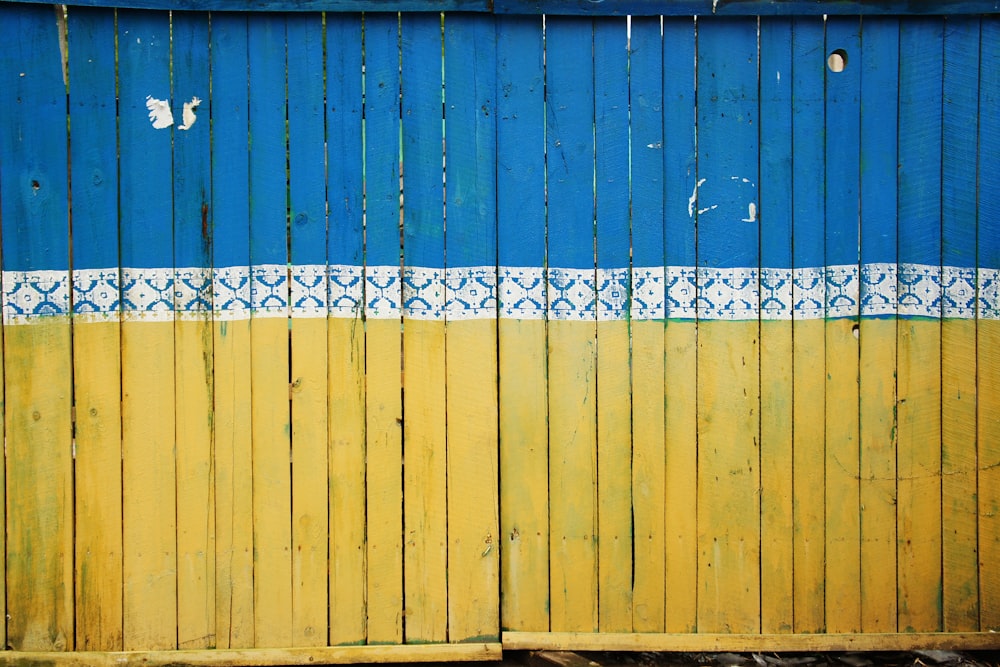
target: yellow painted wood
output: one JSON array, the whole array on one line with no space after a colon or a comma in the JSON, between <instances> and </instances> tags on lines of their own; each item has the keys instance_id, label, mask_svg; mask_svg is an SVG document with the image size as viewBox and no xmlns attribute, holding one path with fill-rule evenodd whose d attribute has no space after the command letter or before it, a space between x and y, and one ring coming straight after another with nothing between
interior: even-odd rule
<instances>
[{"instance_id":1,"label":"yellow painted wood","mask_svg":"<svg viewBox=\"0 0 1000 667\"><path fill-rule=\"evenodd\" d=\"M404 400L403 450L404 454L404 584L406 613L405 638L407 642L446 641L448 634L448 592L447 453L445 403L445 326L443 322L405 319L403 328Z\"/></svg>"},{"instance_id":2,"label":"yellow painted wood","mask_svg":"<svg viewBox=\"0 0 1000 667\"><path fill-rule=\"evenodd\" d=\"M793 556L792 419L793 415L792 326L791 321L762 321L760 325L761 463L761 630L765 633L791 632L793 627Z\"/></svg>"},{"instance_id":3,"label":"yellow painted wood","mask_svg":"<svg viewBox=\"0 0 1000 667\"><path fill-rule=\"evenodd\" d=\"M979 584L978 580L976 475L977 459L976 434L976 322L970 319L941 321L942 384L942 466L943 604L943 630L948 631L974 631L979 629Z\"/></svg>"},{"instance_id":4,"label":"yellow painted wood","mask_svg":"<svg viewBox=\"0 0 1000 667\"><path fill-rule=\"evenodd\" d=\"M177 640L179 648L207 648L215 646L215 525L213 467L212 325L207 317L175 322L174 335L177 513Z\"/></svg>"},{"instance_id":5,"label":"yellow painted wood","mask_svg":"<svg viewBox=\"0 0 1000 667\"><path fill-rule=\"evenodd\" d=\"M665 544L666 632L693 632L697 630L698 560L697 465L698 422L697 415L697 357L697 325L693 322L670 321L666 324L665 335L666 354L665 365L666 434L665 449L666 470L665 475Z\"/></svg>"},{"instance_id":6,"label":"yellow painted wood","mask_svg":"<svg viewBox=\"0 0 1000 667\"><path fill-rule=\"evenodd\" d=\"M291 337L292 511L292 646L322 646L327 644L328 632L328 519L329 513L327 399L327 357L328 338L325 318L301 318L292 319Z\"/></svg>"},{"instance_id":7,"label":"yellow painted wood","mask_svg":"<svg viewBox=\"0 0 1000 667\"><path fill-rule=\"evenodd\" d=\"M860 468L859 427L859 339L854 336L854 320L845 318L826 321L826 390L825 401L826 483L826 631L831 632L857 632L861 629L859 472Z\"/></svg>"},{"instance_id":8,"label":"yellow painted wood","mask_svg":"<svg viewBox=\"0 0 1000 667\"><path fill-rule=\"evenodd\" d=\"M896 570L896 319L863 319L859 324L860 353L860 457L861 549L860 554L861 632L891 632L896 630L897 606L895 577L888 575Z\"/></svg>"},{"instance_id":9,"label":"yellow painted wood","mask_svg":"<svg viewBox=\"0 0 1000 667\"><path fill-rule=\"evenodd\" d=\"M254 645L258 647L287 647L292 645L292 597L290 445L288 322L285 318L260 317L251 319L251 357L254 557Z\"/></svg>"},{"instance_id":10,"label":"yellow painted wood","mask_svg":"<svg viewBox=\"0 0 1000 667\"><path fill-rule=\"evenodd\" d=\"M435 663L449 661L499 661L503 655L500 643L470 643L385 646L357 646L271 649L108 652L40 652L6 651L0 652L0 665L17 665L38 664L53 667L119 667L124 664L139 664L151 667L169 667L179 664L201 667L215 666L276 667L289 665L413 663Z\"/></svg>"},{"instance_id":11,"label":"yellow painted wood","mask_svg":"<svg viewBox=\"0 0 1000 667\"><path fill-rule=\"evenodd\" d=\"M248 648L254 644L253 484L250 320L215 321L213 335L215 485L216 565L215 614L216 621L216 648Z\"/></svg>"},{"instance_id":12,"label":"yellow painted wood","mask_svg":"<svg viewBox=\"0 0 1000 667\"><path fill-rule=\"evenodd\" d=\"M546 330L544 321L501 318L498 323L499 413L499 437L500 475L504 483L500 486L501 522L501 616L504 626L511 629L542 632L549 627L549 600L548 451L546 375Z\"/></svg>"},{"instance_id":13,"label":"yellow painted wood","mask_svg":"<svg viewBox=\"0 0 1000 667\"><path fill-rule=\"evenodd\" d=\"M73 550L71 382L71 354L70 325L68 317L51 317L33 324L4 326L6 493L6 555L7 645L18 650L73 650Z\"/></svg>"},{"instance_id":14,"label":"yellow painted wood","mask_svg":"<svg viewBox=\"0 0 1000 667\"><path fill-rule=\"evenodd\" d=\"M822 632L825 627L825 574L824 443L825 422L820 417L825 411L825 323L820 320L793 321L793 526L793 600L795 632Z\"/></svg>"},{"instance_id":15,"label":"yellow painted wood","mask_svg":"<svg viewBox=\"0 0 1000 667\"><path fill-rule=\"evenodd\" d=\"M759 632L760 616L760 560L759 383L758 322L713 322L701 321L698 334L698 605L698 630L705 632Z\"/></svg>"},{"instance_id":16,"label":"yellow painted wood","mask_svg":"<svg viewBox=\"0 0 1000 667\"><path fill-rule=\"evenodd\" d=\"M898 438L897 455L898 477L897 531L898 575L898 630L903 631L930 632L942 630L941 447L941 321L900 320L898 328L898 363L897 380L898 402Z\"/></svg>"},{"instance_id":17,"label":"yellow painted wood","mask_svg":"<svg viewBox=\"0 0 1000 667\"><path fill-rule=\"evenodd\" d=\"M159 650L177 647L177 582L174 355L174 323L169 322L126 321L121 325L122 351L123 522L123 635L125 650Z\"/></svg>"},{"instance_id":18,"label":"yellow painted wood","mask_svg":"<svg viewBox=\"0 0 1000 667\"><path fill-rule=\"evenodd\" d=\"M629 339L629 323L624 320L599 322L597 326L597 388L598 506L599 630L607 632L627 632L632 630L632 586L633 556L631 462L632 415L631 410Z\"/></svg>"},{"instance_id":19,"label":"yellow painted wood","mask_svg":"<svg viewBox=\"0 0 1000 667\"><path fill-rule=\"evenodd\" d=\"M633 630L637 632L661 632L665 630L665 447L666 431L664 390L665 366L665 332L663 323L656 321L633 321L632 326L632 413L633 429L632 488L634 515L635 581L633 589Z\"/></svg>"},{"instance_id":20,"label":"yellow painted wood","mask_svg":"<svg viewBox=\"0 0 1000 667\"><path fill-rule=\"evenodd\" d=\"M402 413L400 355L400 321L395 319L368 319L366 325L367 392L366 397L367 459L367 563L368 643L401 643L403 639L402 484Z\"/></svg>"},{"instance_id":21,"label":"yellow painted wood","mask_svg":"<svg viewBox=\"0 0 1000 667\"><path fill-rule=\"evenodd\" d=\"M978 364L977 385L977 431L978 453L979 556L980 630L1000 632L1000 352L1000 321L980 319L977 323L977 360Z\"/></svg>"},{"instance_id":22,"label":"yellow painted wood","mask_svg":"<svg viewBox=\"0 0 1000 667\"><path fill-rule=\"evenodd\" d=\"M329 641L330 645L363 643L366 633L365 454L365 341L363 320L358 319L332 318L328 321L329 399L329 430L330 520L329 543L330 565L329 582L330 620Z\"/></svg>"},{"instance_id":23,"label":"yellow painted wood","mask_svg":"<svg viewBox=\"0 0 1000 667\"><path fill-rule=\"evenodd\" d=\"M76 647L81 650L122 650L122 477L120 324L117 317L112 321L73 323L73 376L76 407L75 520Z\"/></svg>"},{"instance_id":24,"label":"yellow painted wood","mask_svg":"<svg viewBox=\"0 0 1000 667\"><path fill-rule=\"evenodd\" d=\"M448 495L448 611L449 640L453 642L497 641L500 634L499 600L500 562L499 506L498 501L497 324L495 320L482 319L447 323Z\"/></svg>"},{"instance_id":25,"label":"yellow painted wood","mask_svg":"<svg viewBox=\"0 0 1000 667\"><path fill-rule=\"evenodd\" d=\"M595 406L596 390L596 322L550 321L548 325L548 357L550 533L550 582L551 630L556 631L596 631L598 624L598 595L596 534L597 525L596 414Z\"/></svg>"}]
</instances>

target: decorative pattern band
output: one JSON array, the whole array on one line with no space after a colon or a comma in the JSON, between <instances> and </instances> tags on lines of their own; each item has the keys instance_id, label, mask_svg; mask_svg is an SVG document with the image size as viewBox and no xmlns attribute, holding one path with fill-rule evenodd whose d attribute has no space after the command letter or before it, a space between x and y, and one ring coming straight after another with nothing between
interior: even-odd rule
<instances>
[{"instance_id":1,"label":"decorative pattern band","mask_svg":"<svg viewBox=\"0 0 1000 667\"><path fill-rule=\"evenodd\" d=\"M643 267L604 269L579 269L501 266L444 268L328 265L272 265L223 267L89 269L70 271L5 271L2 275L3 323L28 323L37 318L72 313L79 321L164 321L213 318L219 320L271 317L411 318L435 321L502 318L578 321L683 319L726 320L782 320L890 316L1000 320L1000 270L913 264L871 264L790 269L773 268Z\"/></svg>"}]
</instances>

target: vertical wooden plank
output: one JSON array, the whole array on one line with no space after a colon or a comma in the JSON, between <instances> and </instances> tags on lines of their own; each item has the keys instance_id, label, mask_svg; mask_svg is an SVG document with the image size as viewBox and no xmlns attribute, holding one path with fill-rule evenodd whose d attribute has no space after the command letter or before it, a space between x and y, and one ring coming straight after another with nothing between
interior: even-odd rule
<instances>
[{"instance_id":1,"label":"vertical wooden plank","mask_svg":"<svg viewBox=\"0 0 1000 667\"><path fill-rule=\"evenodd\" d=\"M795 632L818 632L825 628L825 595L824 420L819 418L825 410L825 338L822 318L825 293L822 271L824 259L824 225L821 215L824 198L823 86L826 54L817 46L823 44L823 22L817 18L794 18L793 23L793 183L793 285L792 289L793 391L793 607Z\"/></svg>"},{"instance_id":2,"label":"vertical wooden plank","mask_svg":"<svg viewBox=\"0 0 1000 667\"><path fill-rule=\"evenodd\" d=\"M631 363L632 474L634 569L632 628L637 632L665 632L665 513L664 288L664 158L665 154L663 72L663 49L660 17L634 17L631 24L629 71L629 93L631 101L632 169L631 193L632 205L632 279L628 304L632 338Z\"/></svg>"},{"instance_id":3,"label":"vertical wooden plank","mask_svg":"<svg viewBox=\"0 0 1000 667\"><path fill-rule=\"evenodd\" d=\"M860 339L859 396L861 539L860 569L861 587L861 632L891 632L896 630L896 394L896 324L897 201L895 189L886 185L895 182L897 147L897 104L885 99L885 91L894 89L898 79L898 19L880 17L863 19L860 60L854 59L861 69L860 186L861 318L858 331Z\"/></svg>"},{"instance_id":4,"label":"vertical wooden plank","mask_svg":"<svg viewBox=\"0 0 1000 667\"><path fill-rule=\"evenodd\" d=\"M366 310L367 451L368 643L401 643L403 639L402 486L402 427L400 301L401 291L400 258L399 19L396 14L368 14L365 19L365 100L366 240L365 292Z\"/></svg>"},{"instance_id":5,"label":"vertical wooden plank","mask_svg":"<svg viewBox=\"0 0 1000 667\"><path fill-rule=\"evenodd\" d=\"M826 606L827 630L831 632L858 632L861 625L860 597L859 414L859 337L854 336L859 318L859 207L860 69L850 58L860 54L860 20L854 17L830 17L826 24L826 52L828 60L825 93L826 123L825 275L826 389L825 395L826 489ZM845 59L843 68L838 64L837 57Z\"/></svg>"},{"instance_id":6,"label":"vertical wooden plank","mask_svg":"<svg viewBox=\"0 0 1000 667\"><path fill-rule=\"evenodd\" d=\"M286 182L285 21L282 15L255 14L248 17L250 153L249 169L251 292L251 384L254 544L254 645L262 648L293 645L292 604L290 433L288 330L289 305Z\"/></svg>"},{"instance_id":7,"label":"vertical wooden plank","mask_svg":"<svg viewBox=\"0 0 1000 667\"><path fill-rule=\"evenodd\" d=\"M629 158L628 27L624 18L602 18L595 21L594 31L596 256L597 266L597 414L599 618L599 630L610 632L632 632L632 573L633 569L631 408L629 323L625 315L626 300L630 284Z\"/></svg>"},{"instance_id":8,"label":"vertical wooden plank","mask_svg":"<svg viewBox=\"0 0 1000 667\"><path fill-rule=\"evenodd\" d=\"M174 106L178 113L174 140L173 169L178 176L173 181L174 211L175 316L174 339L177 494L178 623L177 640L179 648L207 648L215 645L215 563L212 452L212 422L214 418L212 398L211 255L211 210L210 138L208 118L209 74L208 13L182 12L173 17L172 37L173 53L171 73Z\"/></svg>"},{"instance_id":9,"label":"vertical wooden plank","mask_svg":"<svg viewBox=\"0 0 1000 667\"><path fill-rule=\"evenodd\" d=\"M365 341L362 314L363 293L362 270L364 259L362 104L362 17L356 14L326 14L327 43L337 46L327 49L327 147L329 219L328 247L329 279L328 362L330 513L329 549L330 567L329 595L330 645L363 643L366 635L365 469Z\"/></svg>"},{"instance_id":10,"label":"vertical wooden plank","mask_svg":"<svg viewBox=\"0 0 1000 667\"><path fill-rule=\"evenodd\" d=\"M975 322L976 186L976 133L971 130L969 119L978 115L979 79L980 20L975 17L948 17L945 25L942 122L942 308L941 352L942 374L942 485L943 631L975 631L979 625L977 547L976 458L976 329Z\"/></svg>"},{"instance_id":11,"label":"vertical wooden plank","mask_svg":"<svg viewBox=\"0 0 1000 667\"><path fill-rule=\"evenodd\" d=\"M697 614L698 523L697 506L697 388L696 255L696 232L693 220L698 184L695 143L696 133L695 22L689 18L663 17L663 41L665 216L664 284L665 290L665 386L661 391L665 399L665 544L666 632L693 632L698 629Z\"/></svg>"},{"instance_id":12,"label":"vertical wooden plank","mask_svg":"<svg viewBox=\"0 0 1000 667\"><path fill-rule=\"evenodd\" d=\"M760 628L759 363L758 281L759 235L757 215L758 147L757 124L757 19L699 19L697 66L698 112L698 189L694 212L698 228L698 469L698 630L710 632L756 632Z\"/></svg>"},{"instance_id":13,"label":"vertical wooden plank","mask_svg":"<svg viewBox=\"0 0 1000 667\"><path fill-rule=\"evenodd\" d=\"M319 13L298 13L289 15L286 26L288 69L288 108L291 298L291 326L292 524L292 640L294 646L321 646L327 643L328 542L327 375L326 181L323 18Z\"/></svg>"},{"instance_id":14,"label":"vertical wooden plank","mask_svg":"<svg viewBox=\"0 0 1000 667\"><path fill-rule=\"evenodd\" d=\"M69 53L72 79L70 117L73 128L70 157L73 168L73 231L74 395L76 403L75 523L76 645L80 650L122 650L122 532L120 313L118 238L117 129L112 103L115 95L115 20L114 11L75 7L68 15Z\"/></svg>"},{"instance_id":15,"label":"vertical wooden plank","mask_svg":"<svg viewBox=\"0 0 1000 667\"><path fill-rule=\"evenodd\" d=\"M71 350L69 313L68 166L66 131L66 90L62 74L59 30L50 7L23 6L6 8L0 32L5 45L0 58L0 81L9 98L0 114L0 149L5 177L0 188L0 217L4 222L3 245L6 474L6 646L23 651L73 650L73 506L72 497Z\"/></svg>"},{"instance_id":16,"label":"vertical wooden plank","mask_svg":"<svg viewBox=\"0 0 1000 667\"><path fill-rule=\"evenodd\" d=\"M445 65L447 169L447 317L448 557L448 628L450 641L498 641L500 636L499 595L500 543L498 508L498 461L496 273L497 266L496 36L493 16L458 14L445 18ZM470 55L469 44L476 45Z\"/></svg>"},{"instance_id":17,"label":"vertical wooden plank","mask_svg":"<svg viewBox=\"0 0 1000 667\"><path fill-rule=\"evenodd\" d=\"M941 453L941 265L941 132L943 19L935 17L910 17L901 21L900 39L899 124L899 266L898 389L898 473L897 534L898 570L898 626L901 631L936 631L942 628Z\"/></svg>"},{"instance_id":18,"label":"vertical wooden plank","mask_svg":"<svg viewBox=\"0 0 1000 667\"><path fill-rule=\"evenodd\" d=\"M498 327L500 476L503 481L500 490L502 548L501 613L504 629L531 631L549 630L549 550L547 386L544 265L546 224L545 217L543 31L542 18L497 16L497 210L500 313Z\"/></svg>"},{"instance_id":19,"label":"vertical wooden plank","mask_svg":"<svg viewBox=\"0 0 1000 667\"><path fill-rule=\"evenodd\" d=\"M760 125L761 293L760 297L761 327L760 387L761 395L761 632L791 632L793 625L793 525L792 428L793 406L792 361L792 190L789 186L792 180L792 27L790 18L762 18L760 26Z\"/></svg>"},{"instance_id":20,"label":"vertical wooden plank","mask_svg":"<svg viewBox=\"0 0 1000 667\"><path fill-rule=\"evenodd\" d=\"M215 519L216 530L215 545L216 576L215 599L216 648L248 648L254 643L253 494L250 292L249 112L248 105L248 32L246 15L219 13L211 17L212 190L213 344Z\"/></svg>"},{"instance_id":21,"label":"vertical wooden plank","mask_svg":"<svg viewBox=\"0 0 1000 667\"><path fill-rule=\"evenodd\" d=\"M582 17L549 17L546 22L548 238L548 325L550 496L550 569L551 625L552 631L595 631L598 623L596 468L596 413L595 409L596 325L594 282L594 153L593 22Z\"/></svg>"},{"instance_id":22,"label":"vertical wooden plank","mask_svg":"<svg viewBox=\"0 0 1000 667\"><path fill-rule=\"evenodd\" d=\"M403 180L404 192L403 286L404 444L404 546L405 636L407 642L443 641L447 638L448 616L448 532L447 517L445 384L444 267L445 255L442 156L442 27L440 14L405 13L401 16Z\"/></svg>"},{"instance_id":23,"label":"vertical wooden plank","mask_svg":"<svg viewBox=\"0 0 1000 667\"><path fill-rule=\"evenodd\" d=\"M118 15L119 111L119 151L122 288L123 305L122 354L124 647L127 651L177 648L177 608L175 419L173 295L174 284L172 222L172 127L166 123L166 107L170 99L170 17L164 12L120 11Z\"/></svg>"}]
</instances>

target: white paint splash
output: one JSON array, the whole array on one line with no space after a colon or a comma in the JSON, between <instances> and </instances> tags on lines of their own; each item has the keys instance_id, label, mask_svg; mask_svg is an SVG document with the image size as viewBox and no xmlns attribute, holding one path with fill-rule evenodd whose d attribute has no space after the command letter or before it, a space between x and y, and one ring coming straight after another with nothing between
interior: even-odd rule
<instances>
[{"instance_id":1,"label":"white paint splash","mask_svg":"<svg viewBox=\"0 0 1000 667\"><path fill-rule=\"evenodd\" d=\"M196 116L195 111L201 103L201 99L194 95L190 102L183 103L182 120L183 124L178 126L177 130L188 130L196 121Z\"/></svg>"},{"instance_id":2,"label":"white paint splash","mask_svg":"<svg viewBox=\"0 0 1000 667\"><path fill-rule=\"evenodd\" d=\"M741 220L744 222L749 222L751 223L756 221L756 216L757 212L755 202L750 202L748 205L748 217Z\"/></svg>"},{"instance_id":3,"label":"white paint splash","mask_svg":"<svg viewBox=\"0 0 1000 667\"><path fill-rule=\"evenodd\" d=\"M705 208L699 209L698 210L698 214L703 214L711 210L717 209L719 205L713 205Z\"/></svg>"},{"instance_id":4,"label":"white paint splash","mask_svg":"<svg viewBox=\"0 0 1000 667\"><path fill-rule=\"evenodd\" d=\"M702 178L696 184L689 199L688 208L689 217L693 217L695 204L697 200L698 194L698 190L706 181L706 179Z\"/></svg>"},{"instance_id":5,"label":"white paint splash","mask_svg":"<svg viewBox=\"0 0 1000 667\"><path fill-rule=\"evenodd\" d=\"M154 129L164 129L170 127L174 121L169 102L165 100L160 100L149 95L146 96L146 108L150 111L148 115Z\"/></svg>"}]
</instances>

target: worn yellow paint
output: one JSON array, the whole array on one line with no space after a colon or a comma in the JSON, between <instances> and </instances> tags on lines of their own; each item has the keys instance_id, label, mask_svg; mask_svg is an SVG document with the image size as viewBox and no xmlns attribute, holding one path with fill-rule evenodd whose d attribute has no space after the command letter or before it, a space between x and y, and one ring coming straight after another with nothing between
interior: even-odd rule
<instances>
[{"instance_id":1,"label":"worn yellow paint","mask_svg":"<svg viewBox=\"0 0 1000 667\"><path fill-rule=\"evenodd\" d=\"M698 579L697 448L698 441L697 394L694 389L697 385L697 324L693 322L668 321L665 331L666 358L665 363L666 437L665 444L665 561L666 613L665 624L667 632L693 632L698 629L697 614Z\"/></svg>"},{"instance_id":2,"label":"worn yellow paint","mask_svg":"<svg viewBox=\"0 0 1000 667\"><path fill-rule=\"evenodd\" d=\"M212 376L212 324L206 316L196 320L175 322L174 334L175 414L177 509L177 640L179 648L208 648L215 645L215 516L214 509L212 421L213 417Z\"/></svg>"},{"instance_id":3,"label":"worn yellow paint","mask_svg":"<svg viewBox=\"0 0 1000 667\"><path fill-rule=\"evenodd\" d=\"M294 318L291 330L291 417L292 439L291 445L292 467L291 491L292 499L292 646L322 646L327 644L328 535L329 488L328 484L327 371L327 355L328 338L325 318Z\"/></svg>"},{"instance_id":4,"label":"worn yellow paint","mask_svg":"<svg viewBox=\"0 0 1000 667\"><path fill-rule=\"evenodd\" d=\"M897 454L898 476L897 533L898 565L898 630L903 631L929 632L942 630L941 448L941 322L932 320L900 320L898 328L898 439Z\"/></svg>"},{"instance_id":5,"label":"worn yellow paint","mask_svg":"<svg viewBox=\"0 0 1000 667\"><path fill-rule=\"evenodd\" d=\"M826 631L831 632L856 632L861 630L859 473L860 469L859 428L859 338L854 337L854 320L845 318L826 321L826 387L825 402L826 482Z\"/></svg>"},{"instance_id":6,"label":"worn yellow paint","mask_svg":"<svg viewBox=\"0 0 1000 667\"><path fill-rule=\"evenodd\" d=\"M947 319L942 322L942 374L942 506L943 562L943 631L973 631L979 629L976 478L976 324L974 320Z\"/></svg>"},{"instance_id":7,"label":"worn yellow paint","mask_svg":"<svg viewBox=\"0 0 1000 667\"><path fill-rule=\"evenodd\" d=\"M862 319L859 326L860 350L860 374L859 399L861 537L860 566L861 608L861 632L891 632L896 630L897 607L895 575L896 568L896 321L892 319Z\"/></svg>"},{"instance_id":8,"label":"worn yellow paint","mask_svg":"<svg viewBox=\"0 0 1000 667\"><path fill-rule=\"evenodd\" d=\"M81 650L122 650L122 483L120 323L116 318L112 321L73 324L73 374L76 409L75 514L76 582L76 647Z\"/></svg>"},{"instance_id":9,"label":"worn yellow paint","mask_svg":"<svg viewBox=\"0 0 1000 667\"><path fill-rule=\"evenodd\" d=\"M760 325L761 457L760 469L761 483L761 631L765 633L791 632L793 625L793 587L792 432L792 324L787 321L762 321Z\"/></svg>"},{"instance_id":10,"label":"worn yellow paint","mask_svg":"<svg viewBox=\"0 0 1000 667\"><path fill-rule=\"evenodd\" d=\"M700 322L698 337L698 580L698 630L705 632L759 632L760 616L760 558L759 386L759 323L754 322Z\"/></svg>"},{"instance_id":11,"label":"worn yellow paint","mask_svg":"<svg viewBox=\"0 0 1000 667\"><path fill-rule=\"evenodd\" d=\"M216 588L215 592L216 648L249 648L254 642L253 490L250 320L216 321L213 329L215 509Z\"/></svg>"},{"instance_id":12,"label":"worn yellow paint","mask_svg":"<svg viewBox=\"0 0 1000 667\"><path fill-rule=\"evenodd\" d=\"M447 639L448 619L447 580L448 576L446 482L447 451L445 406L445 325L441 322L406 319L403 326L404 408L403 448L404 454L404 584L406 613L405 642L443 641Z\"/></svg>"},{"instance_id":13,"label":"worn yellow paint","mask_svg":"<svg viewBox=\"0 0 1000 667\"><path fill-rule=\"evenodd\" d=\"M330 645L362 643L366 635L365 461L365 341L363 320L358 319L332 318L328 321L328 348L329 370L328 401L330 501L330 520L329 543L330 565L329 582L330 620L329 641Z\"/></svg>"},{"instance_id":14,"label":"worn yellow paint","mask_svg":"<svg viewBox=\"0 0 1000 667\"><path fill-rule=\"evenodd\" d=\"M400 321L392 319L369 319L366 324L367 393L366 398L367 460L367 563L368 643L402 643L403 637L402 487L402 416L400 354Z\"/></svg>"},{"instance_id":15,"label":"worn yellow paint","mask_svg":"<svg viewBox=\"0 0 1000 667\"><path fill-rule=\"evenodd\" d=\"M500 633L499 607L500 547L498 505L497 322L490 320L453 321L447 324L448 492L448 609L449 641L498 641Z\"/></svg>"},{"instance_id":16,"label":"worn yellow paint","mask_svg":"<svg viewBox=\"0 0 1000 667\"><path fill-rule=\"evenodd\" d=\"M123 602L123 641L125 650L153 650L177 648L177 598L174 349L174 322L125 321L122 326L123 548L124 597Z\"/></svg>"},{"instance_id":17,"label":"worn yellow paint","mask_svg":"<svg viewBox=\"0 0 1000 667\"><path fill-rule=\"evenodd\" d=\"M825 550L824 507L825 478L824 473L824 420L820 418L825 409L825 323L820 320L793 321L793 451L793 586L794 632L823 632L825 625L824 600L825 596L824 573Z\"/></svg>"},{"instance_id":18,"label":"worn yellow paint","mask_svg":"<svg viewBox=\"0 0 1000 667\"><path fill-rule=\"evenodd\" d=\"M596 631L598 623L597 591L596 506L596 381L596 323L551 321L548 328L549 412L550 570L551 630L556 631Z\"/></svg>"},{"instance_id":19,"label":"worn yellow paint","mask_svg":"<svg viewBox=\"0 0 1000 667\"><path fill-rule=\"evenodd\" d=\"M665 446L666 431L664 391L665 365L665 334L663 322L655 321L634 321L632 325L632 466L631 482L634 517L634 543L633 630L637 632L662 632L665 628Z\"/></svg>"},{"instance_id":20,"label":"worn yellow paint","mask_svg":"<svg viewBox=\"0 0 1000 667\"><path fill-rule=\"evenodd\" d=\"M1000 631L1000 353L1000 321L980 319L977 324L977 393L978 403L977 420L978 462L979 554L980 631Z\"/></svg>"},{"instance_id":21,"label":"worn yellow paint","mask_svg":"<svg viewBox=\"0 0 1000 667\"><path fill-rule=\"evenodd\" d=\"M548 448L546 380L546 326L543 320L518 320L501 318L498 323L499 413L499 438L500 476L504 481L500 488L502 538L499 543L501 551L501 615L505 627L525 631L545 631L549 628L548 509Z\"/></svg>"},{"instance_id":22,"label":"worn yellow paint","mask_svg":"<svg viewBox=\"0 0 1000 667\"><path fill-rule=\"evenodd\" d=\"M631 439L632 425L630 384L629 329L627 320L598 322L597 329L597 386L598 506L599 630L607 632L627 632L632 630L632 582L633 558L631 462Z\"/></svg>"},{"instance_id":23,"label":"worn yellow paint","mask_svg":"<svg viewBox=\"0 0 1000 667\"><path fill-rule=\"evenodd\" d=\"M71 436L71 356L70 325L68 317L52 317L31 325L4 327L6 491L6 540L7 646L21 650L58 651L74 649L73 620L73 537Z\"/></svg>"},{"instance_id":24,"label":"worn yellow paint","mask_svg":"<svg viewBox=\"0 0 1000 667\"><path fill-rule=\"evenodd\" d=\"M292 625L291 518L290 440L288 326L288 319L260 317L251 319L252 450L253 464L254 581L254 615L255 647L286 647L292 645L293 637Z\"/></svg>"}]
</instances>

